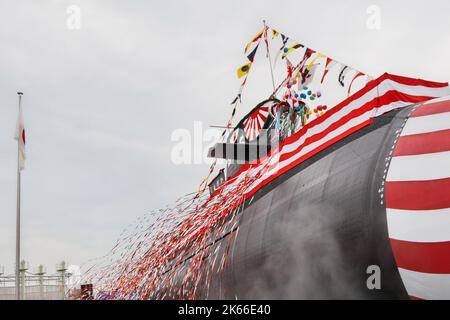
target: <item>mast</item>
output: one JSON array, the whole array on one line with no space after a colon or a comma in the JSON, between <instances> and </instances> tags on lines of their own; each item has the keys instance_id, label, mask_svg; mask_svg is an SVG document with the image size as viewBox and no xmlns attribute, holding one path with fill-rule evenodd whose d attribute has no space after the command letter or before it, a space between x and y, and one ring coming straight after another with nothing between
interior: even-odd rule
<instances>
[{"instance_id":1,"label":"mast","mask_svg":"<svg viewBox=\"0 0 450 320\"><path fill-rule=\"evenodd\" d=\"M19 300L21 299L20 292L20 270L19 272L20 266L20 210L21 198L20 200L21 192L21 185L20 162L20 136L18 140L17 151L17 197L16 220L16 259L15 268L16 266L15 273L15 282L16 288L15 286L16 299ZM18 91L19 103L19 113L21 109L21 100L23 93Z\"/></svg>"},{"instance_id":2,"label":"mast","mask_svg":"<svg viewBox=\"0 0 450 320\"><path fill-rule=\"evenodd\" d=\"M267 31L268 27L266 26L266 22L267 21L263 20L264 28L264 36L266 45L267 53L267 57L269 61L270 70L271 74L271 78L273 87L274 92L275 90L275 84L273 70L272 62L269 48L268 43L267 36L268 38Z\"/></svg>"}]
</instances>

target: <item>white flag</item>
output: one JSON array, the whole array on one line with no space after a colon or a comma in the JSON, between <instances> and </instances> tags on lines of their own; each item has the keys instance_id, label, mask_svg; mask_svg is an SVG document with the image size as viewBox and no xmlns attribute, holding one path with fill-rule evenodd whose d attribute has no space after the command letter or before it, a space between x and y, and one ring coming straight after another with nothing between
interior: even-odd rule
<instances>
[{"instance_id":1,"label":"white flag","mask_svg":"<svg viewBox=\"0 0 450 320\"><path fill-rule=\"evenodd\" d=\"M15 139L18 140L19 156L18 154L19 160L18 158L19 164L19 170L23 170L24 168L25 161L26 157L25 150L25 141L26 143L25 134L24 122L23 118L22 109L20 105L19 108L19 112L16 126Z\"/></svg>"}]
</instances>

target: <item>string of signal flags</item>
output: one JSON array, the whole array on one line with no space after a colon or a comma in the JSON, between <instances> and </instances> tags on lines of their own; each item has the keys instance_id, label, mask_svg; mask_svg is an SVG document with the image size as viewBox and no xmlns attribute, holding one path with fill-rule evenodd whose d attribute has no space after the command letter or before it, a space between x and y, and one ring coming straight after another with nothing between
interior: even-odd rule
<instances>
[{"instance_id":1,"label":"string of signal flags","mask_svg":"<svg viewBox=\"0 0 450 320\"><path fill-rule=\"evenodd\" d=\"M332 68L339 67L340 71L337 80L341 87L345 87L345 80L350 71L354 71L354 75L349 83L347 90L347 95L350 95L351 89L355 79L366 76L369 80L374 78L364 73L308 47L294 40L273 28L267 26L264 21L264 27L249 41L245 47L244 52L248 61L243 65L237 69L237 76L239 79L244 78L240 86L237 94L231 104L236 106L241 100L242 93L247 83L248 76L251 70L257 51L260 46L262 40L264 40L266 51L266 58L270 59L269 50L269 41L272 42L279 40L281 45L278 49L273 61L270 61L271 71L273 75L272 62L274 67L280 59L286 61L287 67L287 76L274 91L271 96L275 96L282 87L291 88L293 76L299 88L308 84L317 76L316 71L319 61L325 62L325 67L321 76L320 84L323 84L329 72ZM294 52L304 48L303 57L297 65L293 66L288 57ZM234 114L235 110L231 113Z\"/></svg>"},{"instance_id":2,"label":"string of signal flags","mask_svg":"<svg viewBox=\"0 0 450 320\"><path fill-rule=\"evenodd\" d=\"M241 101L242 93L247 83L249 74L253 65L257 51L263 40L266 51L266 57L269 61L271 71L273 87L273 92L269 97L275 97L280 90L285 86L289 91L293 85L297 84L299 92L302 88L306 88L312 81L317 76L316 71L319 61L325 61L325 67L321 76L320 84L323 84L327 75L332 68L339 67L340 71L337 80L341 87L345 87L345 78L350 71L355 71L354 75L349 84L347 90L347 94L350 95L351 89L355 80L360 77L366 76L369 81L374 78L347 65L329 57L294 40L284 34L269 26L263 21L264 26L246 45L243 52L246 56L247 62L236 70L238 79L243 79L237 94L231 103L233 107L232 111L226 126L221 135L222 141L225 137L227 132L232 129L232 125L238 106ZM273 75L273 70L280 58L286 62L287 68L287 75L283 81L276 87ZM202 180L199 186L197 194L199 196L206 190L209 179L213 173L216 165L217 159L211 164L208 174ZM313 99L321 96L321 92L313 93L309 89L306 93L296 93L287 95L290 97L296 96L296 99L305 99L309 98ZM304 48L303 57L298 64L294 66L288 57L293 53ZM270 55L270 46L269 42L274 42L280 40L280 46L272 62ZM318 106L319 112L321 107L326 108L326 106Z\"/></svg>"}]
</instances>

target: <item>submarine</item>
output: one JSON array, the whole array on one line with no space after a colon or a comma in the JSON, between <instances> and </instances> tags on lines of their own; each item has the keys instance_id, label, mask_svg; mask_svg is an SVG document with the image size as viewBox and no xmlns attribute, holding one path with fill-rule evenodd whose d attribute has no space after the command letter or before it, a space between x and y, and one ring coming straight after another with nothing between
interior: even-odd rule
<instances>
[{"instance_id":1,"label":"submarine","mask_svg":"<svg viewBox=\"0 0 450 320\"><path fill-rule=\"evenodd\" d=\"M124 233L100 266L87 273L95 288L94 298L99 299L371 299L450 299L450 88L448 84L386 73L373 78L289 39L277 31L265 26L245 47L248 62L237 71L238 78L244 77L230 119L221 139L208 152L209 157L215 159L198 192L181 197L175 205L158 211L156 216L144 216L130 233ZM272 30L272 40L281 37L282 43L273 64L280 55L286 62L287 76L268 98L251 109L235 126L231 124L257 50L263 38L270 58L267 31ZM331 106L320 104L320 91L312 92L311 83L320 81L319 88L332 67L340 66L336 83L347 92L344 99ZM352 84L356 78L366 78L364 86L352 93ZM295 66L287 56L302 49L300 62ZM344 79L351 69L354 73L350 82ZM215 167L220 159L226 162L222 168Z\"/></svg>"},{"instance_id":2,"label":"submarine","mask_svg":"<svg viewBox=\"0 0 450 320\"><path fill-rule=\"evenodd\" d=\"M218 251L217 255L227 255L228 261L223 269L211 270L210 281L201 283L193 299L450 299L450 98L447 84L384 74L320 118L309 123L313 125L325 124L328 116L332 130L323 128L314 135L331 138L296 162L290 163L287 170L279 166L273 176L252 190L245 199L242 209L236 215L235 227L213 241L211 252ZM222 170L210 184L211 197L247 164L236 164L236 152L233 156L226 170ZM159 290L165 298L177 299L184 272L181 264L179 281ZM210 151L210 156L224 158L228 156L221 150L240 143L234 138L235 142L219 143ZM355 113L353 119L361 118L340 135L332 135L339 128L335 122L345 118L346 124L352 121L348 114ZM241 143L245 163L253 160L250 144ZM280 142L282 150L302 137L294 135ZM265 105L261 103L245 117L236 128L243 127L245 121ZM268 116L261 128L270 128L274 119ZM333 117L348 106L352 108L339 118ZM208 264L213 257L206 257L204 263ZM366 98L375 88L377 93ZM233 234L230 241L226 234ZM228 240L228 246L221 245Z\"/></svg>"}]
</instances>

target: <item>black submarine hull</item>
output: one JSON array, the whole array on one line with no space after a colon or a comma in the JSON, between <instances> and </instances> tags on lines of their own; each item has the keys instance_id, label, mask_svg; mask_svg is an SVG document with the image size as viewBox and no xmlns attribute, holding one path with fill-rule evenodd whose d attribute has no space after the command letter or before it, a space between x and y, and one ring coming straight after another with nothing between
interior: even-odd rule
<instances>
[{"instance_id":1,"label":"black submarine hull","mask_svg":"<svg viewBox=\"0 0 450 320\"><path fill-rule=\"evenodd\" d=\"M409 299L403 284L390 245L386 217L386 208L379 188L385 177L385 160L396 138L396 134L413 106L394 110L374 119L372 124L347 137L302 163L260 190L246 204L244 210L238 214L238 226L230 240L226 237L214 244L221 251L227 250L228 262L224 270L215 271L211 281L198 291L196 299ZM230 241L229 246L223 245L223 241Z\"/></svg>"}]
</instances>

